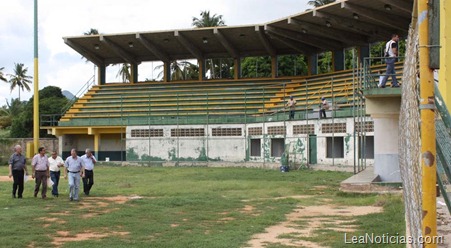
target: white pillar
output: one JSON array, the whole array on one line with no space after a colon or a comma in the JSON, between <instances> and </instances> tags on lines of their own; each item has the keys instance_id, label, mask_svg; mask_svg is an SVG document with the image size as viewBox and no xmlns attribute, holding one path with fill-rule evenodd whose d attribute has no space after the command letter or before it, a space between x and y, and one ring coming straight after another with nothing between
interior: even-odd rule
<instances>
[{"instance_id":1,"label":"white pillar","mask_svg":"<svg viewBox=\"0 0 451 248\"><path fill-rule=\"evenodd\" d=\"M374 122L374 134L375 132L374 141L374 173L380 176L380 179L384 182L401 182L399 163L398 143L399 127L399 114L371 114Z\"/></svg>"}]
</instances>

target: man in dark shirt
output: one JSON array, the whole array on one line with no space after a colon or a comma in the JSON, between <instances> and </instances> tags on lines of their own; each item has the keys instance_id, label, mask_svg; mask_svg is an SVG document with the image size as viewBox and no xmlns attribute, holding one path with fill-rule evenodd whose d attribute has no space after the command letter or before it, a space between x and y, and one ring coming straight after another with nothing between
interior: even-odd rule
<instances>
[{"instance_id":1,"label":"man in dark shirt","mask_svg":"<svg viewBox=\"0 0 451 248\"><path fill-rule=\"evenodd\" d=\"M26 159L24 155L22 155L22 149L20 145L17 145L13 148L15 149L15 153L11 155L10 159L9 160L9 178L13 177L13 186L12 197L16 199L16 192L18 188L17 196L18 194L18 198L22 198L24 187L24 172L26 176L27 175L28 175L26 164Z\"/></svg>"}]
</instances>

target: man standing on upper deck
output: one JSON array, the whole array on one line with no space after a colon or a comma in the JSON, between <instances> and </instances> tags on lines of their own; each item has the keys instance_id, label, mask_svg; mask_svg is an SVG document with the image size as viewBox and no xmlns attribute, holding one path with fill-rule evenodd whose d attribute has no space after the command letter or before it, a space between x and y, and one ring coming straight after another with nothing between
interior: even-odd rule
<instances>
[{"instance_id":1,"label":"man standing on upper deck","mask_svg":"<svg viewBox=\"0 0 451 248\"><path fill-rule=\"evenodd\" d=\"M288 102L286 104L286 108L287 106L290 110L289 115L289 120L293 120L295 115L296 100L294 100L293 96L290 96L290 98Z\"/></svg>"},{"instance_id":2,"label":"man standing on upper deck","mask_svg":"<svg viewBox=\"0 0 451 248\"><path fill-rule=\"evenodd\" d=\"M382 82L377 86L380 88L385 88L386 83L389 76L393 77L392 78L392 87L400 87L396 78L395 63L397 61L398 53L398 45L399 37L397 34L393 34L391 40L386 43L385 50L386 63L387 67L386 73L382 80Z\"/></svg>"}]
</instances>

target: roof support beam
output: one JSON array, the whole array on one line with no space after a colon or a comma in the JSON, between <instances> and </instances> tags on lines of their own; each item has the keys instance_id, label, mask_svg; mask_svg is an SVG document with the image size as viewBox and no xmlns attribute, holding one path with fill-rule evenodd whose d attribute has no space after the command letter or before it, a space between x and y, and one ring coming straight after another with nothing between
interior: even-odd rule
<instances>
[{"instance_id":1,"label":"roof support beam","mask_svg":"<svg viewBox=\"0 0 451 248\"><path fill-rule=\"evenodd\" d=\"M319 11L314 9L312 12L313 16L324 19L328 22L333 26L339 26L348 30L356 33L367 34L371 36L376 36L377 39L384 40L391 36L392 33L383 26L381 26L377 23L372 24L370 25L360 21L356 21L352 19L344 18L331 14Z\"/></svg>"},{"instance_id":2,"label":"roof support beam","mask_svg":"<svg viewBox=\"0 0 451 248\"><path fill-rule=\"evenodd\" d=\"M238 51L227 39L218 28L214 28L213 31L213 32L215 36L224 47L227 51L232 57L233 58L239 58L239 53Z\"/></svg>"},{"instance_id":3,"label":"roof support beam","mask_svg":"<svg viewBox=\"0 0 451 248\"><path fill-rule=\"evenodd\" d=\"M264 46L266 50L270 55L272 57L276 56L276 49L275 49L266 35L263 29L265 27L261 26L255 26L255 30L258 34L258 36L260 40Z\"/></svg>"},{"instance_id":4,"label":"roof support beam","mask_svg":"<svg viewBox=\"0 0 451 248\"><path fill-rule=\"evenodd\" d=\"M333 40L326 39L322 38L313 37L310 35L307 37L300 33L294 31L283 29L277 28L267 25L265 25L265 30L268 32L280 35L281 36L315 47L317 47L324 50L327 50L332 49L330 50L337 49L343 47L343 43Z\"/></svg>"},{"instance_id":5,"label":"roof support beam","mask_svg":"<svg viewBox=\"0 0 451 248\"><path fill-rule=\"evenodd\" d=\"M190 42L186 38L184 35L177 30L175 32L174 30L174 35L177 39L192 55L199 60L203 60L203 55L201 51Z\"/></svg>"},{"instance_id":6,"label":"roof support beam","mask_svg":"<svg viewBox=\"0 0 451 248\"><path fill-rule=\"evenodd\" d=\"M385 13L381 13L374 10L369 9L353 4L348 3L350 2L341 2L341 8L343 8L355 13L359 15L365 16L367 18L373 21L398 30L401 29L407 29L409 24L409 20L396 16L392 15L388 17Z\"/></svg>"},{"instance_id":7,"label":"roof support beam","mask_svg":"<svg viewBox=\"0 0 451 248\"><path fill-rule=\"evenodd\" d=\"M301 22L289 16L288 20L288 24L296 25L302 30L308 34L319 36L323 36L333 40L344 41L347 43L354 43L357 45L368 44L368 39L366 36L357 34L349 33L350 32L345 33L342 31L315 24L303 22Z\"/></svg>"},{"instance_id":8,"label":"roof support beam","mask_svg":"<svg viewBox=\"0 0 451 248\"><path fill-rule=\"evenodd\" d=\"M73 49L79 53L84 57L99 67L103 66L105 64L103 60L94 54L90 52L79 46L73 42L68 39L69 38L64 38L64 42Z\"/></svg>"},{"instance_id":9,"label":"roof support beam","mask_svg":"<svg viewBox=\"0 0 451 248\"><path fill-rule=\"evenodd\" d=\"M304 45L297 42L293 40L291 40L283 36L279 35L275 33L272 33L269 35L275 39L276 39L293 49L297 51L301 54L303 54L307 55L311 54L313 50L317 51L315 50L317 49L310 50L305 48Z\"/></svg>"},{"instance_id":10,"label":"roof support beam","mask_svg":"<svg viewBox=\"0 0 451 248\"><path fill-rule=\"evenodd\" d=\"M406 13L412 14L413 6L407 2L406 1L398 0L379 0L382 2L389 5L393 6Z\"/></svg>"},{"instance_id":11,"label":"roof support beam","mask_svg":"<svg viewBox=\"0 0 451 248\"><path fill-rule=\"evenodd\" d=\"M151 42L145 38L139 33L136 34L136 39L148 50L154 54L159 59L164 62L169 62L170 60L168 55L163 51Z\"/></svg>"},{"instance_id":12,"label":"roof support beam","mask_svg":"<svg viewBox=\"0 0 451 248\"><path fill-rule=\"evenodd\" d=\"M123 49L123 48L111 41L109 39L102 35L100 35L100 41L104 44L108 46L110 48L120 57L128 63L133 64L139 64L139 62L130 54Z\"/></svg>"}]
</instances>

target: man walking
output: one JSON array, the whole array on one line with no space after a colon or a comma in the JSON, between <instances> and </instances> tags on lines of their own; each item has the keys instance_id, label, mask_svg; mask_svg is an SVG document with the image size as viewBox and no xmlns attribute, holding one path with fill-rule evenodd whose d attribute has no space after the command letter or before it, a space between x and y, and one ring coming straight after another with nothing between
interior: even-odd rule
<instances>
[{"instance_id":1,"label":"man walking","mask_svg":"<svg viewBox=\"0 0 451 248\"><path fill-rule=\"evenodd\" d=\"M85 168L85 176L83 179L83 184L84 194L88 196L92 187L94 183L94 174L93 169L96 162L96 158L95 157L92 153L90 149L86 149L85 152L85 156L84 154L81 158L83 161Z\"/></svg>"},{"instance_id":2,"label":"man walking","mask_svg":"<svg viewBox=\"0 0 451 248\"><path fill-rule=\"evenodd\" d=\"M72 148L71 152L71 156L68 157L65 162L64 178L68 177L69 189L69 195L70 201L74 201L72 200L78 201L78 197L80 182L80 176L83 177L85 176L84 166L83 161L77 154L76 150Z\"/></svg>"},{"instance_id":3,"label":"man walking","mask_svg":"<svg viewBox=\"0 0 451 248\"><path fill-rule=\"evenodd\" d=\"M35 178L35 182L34 197L37 197L41 184L42 184L42 189L41 193L42 199L46 199L47 185L47 180L49 177L49 162L47 157L45 154L46 151L44 147L40 147L38 150L39 153L34 156L32 160L32 178Z\"/></svg>"},{"instance_id":4,"label":"man walking","mask_svg":"<svg viewBox=\"0 0 451 248\"><path fill-rule=\"evenodd\" d=\"M377 86L380 88L385 88L385 86L389 76L393 77L392 78L392 87L399 87L399 85L396 78L395 63L397 59L398 53L398 45L399 37L397 34L393 34L391 40L386 43L385 52L386 62L387 68L386 73L382 80L382 82Z\"/></svg>"},{"instance_id":5,"label":"man walking","mask_svg":"<svg viewBox=\"0 0 451 248\"><path fill-rule=\"evenodd\" d=\"M52 196L55 197L59 197L58 188L60 176L60 167L64 167L64 162L62 158L58 156L56 151L53 151L51 157L48 158L50 169L50 177L53 182L52 192Z\"/></svg>"},{"instance_id":6,"label":"man walking","mask_svg":"<svg viewBox=\"0 0 451 248\"><path fill-rule=\"evenodd\" d=\"M24 155L22 155L22 149L20 145L16 145L14 148L15 151L11 156L9 160L9 178L13 177L13 184L12 197L16 199L16 191L18 194L18 198L22 198L23 196L24 184L24 172L26 176L27 175L28 175L26 163L26 159ZM17 191L18 188L18 193Z\"/></svg>"}]
</instances>

